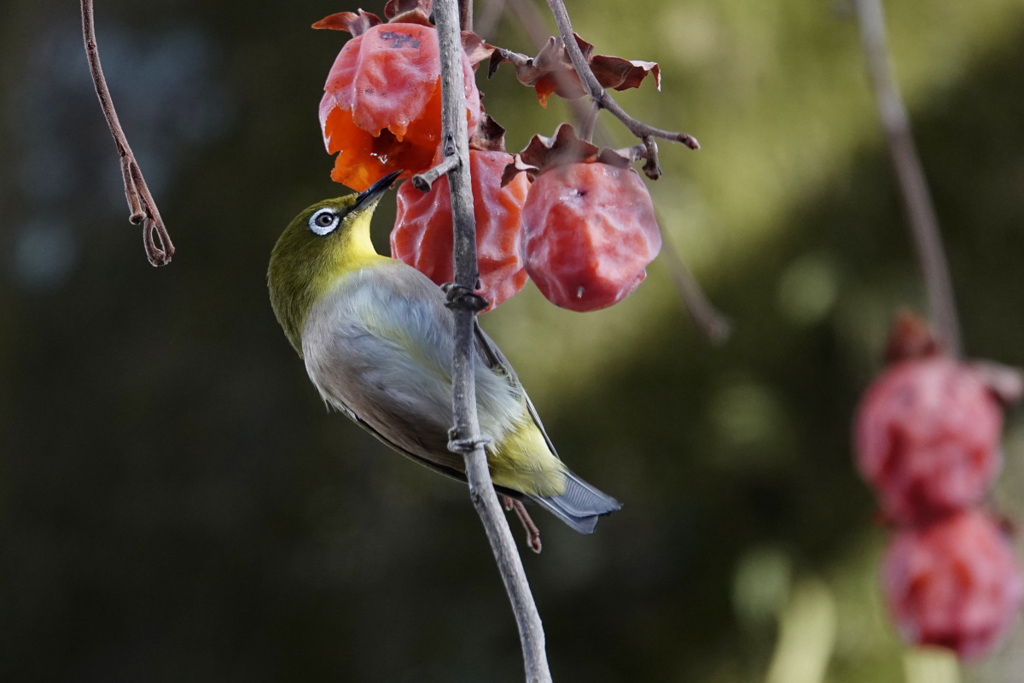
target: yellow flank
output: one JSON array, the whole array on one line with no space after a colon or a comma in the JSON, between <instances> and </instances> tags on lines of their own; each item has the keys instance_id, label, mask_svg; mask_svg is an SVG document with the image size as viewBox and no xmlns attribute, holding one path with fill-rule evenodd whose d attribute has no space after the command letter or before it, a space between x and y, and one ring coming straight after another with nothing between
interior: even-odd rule
<instances>
[{"instance_id":1,"label":"yellow flank","mask_svg":"<svg viewBox=\"0 0 1024 683\"><path fill-rule=\"evenodd\" d=\"M489 449L488 462L494 484L535 496L552 497L560 495L566 491L565 465L550 451L542 432L527 414L526 419L518 423L515 429L507 433L501 442Z\"/></svg>"}]
</instances>

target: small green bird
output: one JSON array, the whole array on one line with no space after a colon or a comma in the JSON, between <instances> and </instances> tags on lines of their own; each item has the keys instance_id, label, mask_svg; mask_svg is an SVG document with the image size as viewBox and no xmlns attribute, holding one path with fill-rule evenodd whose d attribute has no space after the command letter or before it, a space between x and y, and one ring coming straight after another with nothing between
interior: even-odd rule
<instances>
[{"instance_id":1,"label":"small green bird","mask_svg":"<svg viewBox=\"0 0 1024 683\"><path fill-rule=\"evenodd\" d=\"M301 212L284 231L273 250L267 278L273 309L289 341L304 361L309 376L327 404L339 410L394 449L442 473L465 481L463 457L448 450L448 431L453 423L451 396L455 320L442 290L417 270L397 260L377 255L370 239L370 221L376 205L398 175L396 171L362 192L320 202ZM620 509L620 503L576 477L558 458L530 401L506 358L480 327L476 328L475 377L480 433L490 440L485 450L496 490L517 499L536 501L580 533L592 533L598 517Z\"/></svg>"}]
</instances>

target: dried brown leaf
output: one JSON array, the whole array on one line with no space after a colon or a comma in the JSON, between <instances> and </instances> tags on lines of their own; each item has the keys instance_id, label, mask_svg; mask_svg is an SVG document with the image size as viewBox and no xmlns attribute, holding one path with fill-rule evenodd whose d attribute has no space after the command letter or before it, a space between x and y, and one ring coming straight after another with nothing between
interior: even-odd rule
<instances>
[{"instance_id":1,"label":"dried brown leaf","mask_svg":"<svg viewBox=\"0 0 1024 683\"><path fill-rule=\"evenodd\" d=\"M489 115L485 112L482 112L477 127L469 141L469 148L484 151L497 151L506 152L504 138L506 130Z\"/></svg>"},{"instance_id":2,"label":"dried brown leaf","mask_svg":"<svg viewBox=\"0 0 1024 683\"><path fill-rule=\"evenodd\" d=\"M653 75L657 90L661 90L660 75L660 67L656 62L638 61L632 61L610 56L597 55L590 62L590 66L596 77L603 87L621 91L631 88L638 88L648 75Z\"/></svg>"},{"instance_id":3,"label":"dried brown leaf","mask_svg":"<svg viewBox=\"0 0 1024 683\"><path fill-rule=\"evenodd\" d=\"M970 363L979 378L989 389L998 400L1005 405L1011 405L1019 402L1024 394L1024 374L1021 369L1001 364L991 361L974 361Z\"/></svg>"},{"instance_id":4,"label":"dried brown leaf","mask_svg":"<svg viewBox=\"0 0 1024 683\"><path fill-rule=\"evenodd\" d=\"M492 54L488 76L492 76L498 65L504 62L512 64L520 82L535 89L539 101L543 107L552 93L556 94L565 99L578 99L588 93L575 70L561 37L550 37L535 57L531 58L524 55L497 47ZM640 86L646 77L653 74L657 86L660 91L660 67L655 62L631 61L612 56L593 55L593 45L574 34L578 46L598 81L603 87L621 90Z\"/></svg>"},{"instance_id":5,"label":"dried brown leaf","mask_svg":"<svg viewBox=\"0 0 1024 683\"><path fill-rule=\"evenodd\" d=\"M418 12L423 14L424 17L429 17L432 10L432 0L389 0L386 4L384 10L384 16L390 21L398 21L398 17L405 14Z\"/></svg>"},{"instance_id":6,"label":"dried brown leaf","mask_svg":"<svg viewBox=\"0 0 1024 683\"><path fill-rule=\"evenodd\" d=\"M379 17L371 13L366 12L361 9L357 13L349 12L343 12L330 15L314 23L311 28L318 29L340 30L349 32L354 36L361 35L374 26L384 23Z\"/></svg>"},{"instance_id":7,"label":"dried brown leaf","mask_svg":"<svg viewBox=\"0 0 1024 683\"><path fill-rule=\"evenodd\" d=\"M907 309L899 312L891 325L886 342L885 353L885 359L887 363L893 363L913 358L919 358L936 354L941 351L927 320L915 311Z\"/></svg>"},{"instance_id":8,"label":"dried brown leaf","mask_svg":"<svg viewBox=\"0 0 1024 683\"><path fill-rule=\"evenodd\" d=\"M505 168L501 180L501 186L503 187L513 180L516 175L521 172L526 172L531 181L541 172L538 167L527 164L523 162L519 154L514 154L513 159Z\"/></svg>"},{"instance_id":9,"label":"dried brown leaf","mask_svg":"<svg viewBox=\"0 0 1024 683\"><path fill-rule=\"evenodd\" d=\"M552 137L535 135L523 150L513 156L513 161L506 166L502 179L502 185L506 184L519 172L527 173L531 181L549 168L570 163L603 163L619 168L628 168L636 161L649 158L650 151L646 145L637 145L621 149L601 148L588 141L579 138L573 126L563 122Z\"/></svg>"},{"instance_id":10,"label":"dried brown leaf","mask_svg":"<svg viewBox=\"0 0 1024 683\"><path fill-rule=\"evenodd\" d=\"M481 62L492 58L497 48L487 43L478 35L471 31L462 31L462 47L470 62L471 66L475 69Z\"/></svg>"}]
</instances>

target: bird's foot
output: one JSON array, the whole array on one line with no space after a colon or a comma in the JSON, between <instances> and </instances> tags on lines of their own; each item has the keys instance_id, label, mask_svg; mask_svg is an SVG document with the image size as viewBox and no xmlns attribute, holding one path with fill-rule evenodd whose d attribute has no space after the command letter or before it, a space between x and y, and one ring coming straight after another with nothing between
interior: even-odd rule
<instances>
[{"instance_id":1,"label":"bird's foot","mask_svg":"<svg viewBox=\"0 0 1024 683\"><path fill-rule=\"evenodd\" d=\"M447 300L445 306L451 309L467 309L472 311L478 313L486 309L489 305L488 300L468 287L454 283L447 283L441 286L446 295Z\"/></svg>"}]
</instances>

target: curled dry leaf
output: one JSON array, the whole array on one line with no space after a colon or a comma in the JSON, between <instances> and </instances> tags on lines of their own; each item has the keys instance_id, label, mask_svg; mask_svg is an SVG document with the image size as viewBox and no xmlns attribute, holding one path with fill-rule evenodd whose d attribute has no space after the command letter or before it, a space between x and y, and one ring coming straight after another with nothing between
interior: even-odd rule
<instances>
[{"instance_id":1,"label":"curled dry leaf","mask_svg":"<svg viewBox=\"0 0 1024 683\"><path fill-rule=\"evenodd\" d=\"M523 162L519 154L513 154L511 162L504 168L501 178L501 186L503 187L508 184L521 172L526 173L528 178L533 179L539 174L540 170L539 168Z\"/></svg>"},{"instance_id":2,"label":"curled dry leaf","mask_svg":"<svg viewBox=\"0 0 1024 683\"><path fill-rule=\"evenodd\" d=\"M535 135L524 149L513 157L513 161L507 166L502 177L502 184L508 183L518 172L526 172L531 181L546 169L567 164L598 162L620 168L628 167L632 161L639 157L640 151L634 148L627 148L623 150L613 150L609 148L600 148L588 141L579 138L571 124L562 123L553 137Z\"/></svg>"},{"instance_id":3,"label":"curled dry leaf","mask_svg":"<svg viewBox=\"0 0 1024 683\"><path fill-rule=\"evenodd\" d=\"M311 26L315 29L324 29L348 31L354 36L359 36L364 34L373 27L384 23L377 15L359 9L357 13L351 12L343 12L330 15L318 21ZM429 18L430 6L430 0L391 0L385 8L384 14L389 23L405 23L432 26ZM488 57L490 53L477 60L481 61Z\"/></svg>"},{"instance_id":4,"label":"curled dry leaf","mask_svg":"<svg viewBox=\"0 0 1024 683\"><path fill-rule=\"evenodd\" d=\"M632 60L628 60L611 56L597 55L590 62L591 68L600 83L605 87L620 91L632 88L638 88L644 79L650 74L654 77L656 88L660 91L661 87L660 78L660 67L656 62Z\"/></svg>"},{"instance_id":5,"label":"curled dry leaf","mask_svg":"<svg viewBox=\"0 0 1024 683\"><path fill-rule=\"evenodd\" d=\"M884 356L887 363L892 363L913 358L920 358L940 353L940 347L931 330L927 321L916 312L908 309L898 313L889 331Z\"/></svg>"},{"instance_id":6,"label":"curled dry leaf","mask_svg":"<svg viewBox=\"0 0 1024 683\"><path fill-rule=\"evenodd\" d=\"M481 111L479 122L469 141L469 148L481 151L495 151L506 152L504 138L506 130L485 112Z\"/></svg>"},{"instance_id":7,"label":"curled dry leaf","mask_svg":"<svg viewBox=\"0 0 1024 683\"><path fill-rule=\"evenodd\" d=\"M347 31L354 36L361 35L374 26L384 23L377 15L366 12L361 9L357 13L349 12L343 12L330 15L318 21L311 26L315 29L323 29Z\"/></svg>"},{"instance_id":8,"label":"curled dry leaf","mask_svg":"<svg viewBox=\"0 0 1024 683\"><path fill-rule=\"evenodd\" d=\"M312 25L313 29L346 30L354 36L362 35L371 28L384 23L377 15L359 9L358 12L343 12L330 15ZM408 23L432 26L429 17L431 0L410 0L400 1L392 0L385 8L385 16L389 23ZM474 69L482 62L489 59L496 48L471 31L462 31L462 47Z\"/></svg>"},{"instance_id":9,"label":"curled dry leaf","mask_svg":"<svg viewBox=\"0 0 1024 683\"><path fill-rule=\"evenodd\" d=\"M384 10L385 17L390 21L412 23L429 23L429 19L432 9L432 0L389 0L386 4ZM423 21L419 21L409 18L414 15L422 15Z\"/></svg>"},{"instance_id":10,"label":"curled dry leaf","mask_svg":"<svg viewBox=\"0 0 1024 683\"><path fill-rule=\"evenodd\" d=\"M554 93L565 99L577 99L586 95L587 91L576 72L561 37L551 37L534 58L497 47L490 56L489 76L493 74L499 65L506 62L514 66L519 82L535 88L540 105L545 106L550 95ZM657 87L660 91L660 68L656 62L626 60L618 57L593 54L593 45L574 34L579 48L598 81L603 87L621 90L638 87L648 75L653 75Z\"/></svg>"},{"instance_id":11,"label":"curled dry leaf","mask_svg":"<svg viewBox=\"0 0 1024 683\"><path fill-rule=\"evenodd\" d=\"M463 49L475 70L480 63L491 58L493 54L498 48L485 42L480 36L471 31L461 31Z\"/></svg>"},{"instance_id":12,"label":"curled dry leaf","mask_svg":"<svg viewBox=\"0 0 1024 683\"><path fill-rule=\"evenodd\" d=\"M1004 405L1011 405L1019 402L1024 394L1024 373L1021 369L1001 364L991 361L974 361L969 364L982 382L997 399Z\"/></svg>"}]
</instances>

